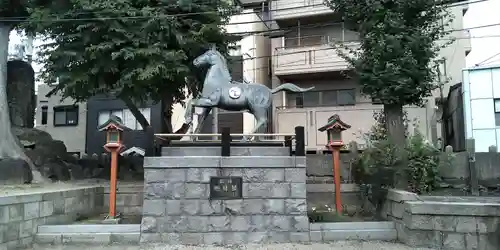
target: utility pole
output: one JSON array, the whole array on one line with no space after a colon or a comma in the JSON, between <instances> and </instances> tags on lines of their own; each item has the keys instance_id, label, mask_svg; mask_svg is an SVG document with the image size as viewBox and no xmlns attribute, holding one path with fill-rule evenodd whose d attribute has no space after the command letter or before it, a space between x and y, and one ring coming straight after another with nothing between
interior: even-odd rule
<instances>
[{"instance_id":1,"label":"utility pole","mask_svg":"<svg viewBox=\"0 0 500 250\"><path fill-rule=\"evenodd\" d=\"M440 122L441 126L440 128L441 132L441 145L437 145L437 141L438 140L434 141L434 144L440 148L440 150L444 150L445 138L445 121L444 116L445 118L444 97L444 88L443 88L446 81L443 81L442 74L443 73L444 78L446 78L446 72L447 74L446 65L446 60L447 59L443 58L439 60L438 59L437 71L439 88L439 92L440 100L438 104L438 109L441 113L441 117L436 117L436 122ZM443 68L443 72L442 73L441 70L441 64Z\"/></svg>"}]
</instances>

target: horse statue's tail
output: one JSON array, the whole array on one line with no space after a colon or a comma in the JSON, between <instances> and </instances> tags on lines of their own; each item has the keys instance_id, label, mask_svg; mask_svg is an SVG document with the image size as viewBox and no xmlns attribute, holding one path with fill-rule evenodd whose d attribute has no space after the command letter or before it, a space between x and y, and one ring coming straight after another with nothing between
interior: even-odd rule
<instances>
[{"instance_id":1,"label":"horse statue's tail","mask_svg":"<svg viewBox=\"0 0 500 250\"><path fill-rule=\"evenodd\" d=\"M313 87L307 88L303 88L299 87L294 84L290 83L284 83L275 88L271 90L271 93L274 94L281 91L287 91L295 93L301 93L309 91L315 88Z\"/></svg>"}]
</instances>

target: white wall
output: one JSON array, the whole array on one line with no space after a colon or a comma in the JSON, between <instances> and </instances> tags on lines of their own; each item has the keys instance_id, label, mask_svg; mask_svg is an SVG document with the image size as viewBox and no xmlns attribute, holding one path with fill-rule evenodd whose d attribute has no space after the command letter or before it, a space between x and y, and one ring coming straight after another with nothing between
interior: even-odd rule
<instances>
[{"instance_id":1,"label":"white wall","mask_svg":"<svg viewBox=\"0 0 500 250\"><path fill-rule=\"evenodd\" d=\"M77 103L79 111L78 118L78 123L73 126L54 126L54 112L53 108L62 105L73 105L75 101L70 98L63 100L60 95L54 95L49 98L44 96L53 88L47 85L43 84L38 86L38 96L35 116L36 120L35 128L45 131L51 135L54 139L63 141L66 146L68 152L76 152L85 153L86 130L87 110L87 103ZM47 124L41 124L42 120L42 106L47 106L48 115Z\"/></svg>"},{"instance_id":2,"label":"white wall","mask_svg":"<svg viewBox=\"0 0 500 250\"><path fill-rule=\"evenodd\" d=\"M475 142L476 152L488 152L489 146L495 145L500 148L500 124L495 124L495 110L494 99L500 99L500 67L495 68L480 68L463 70L464 111L466 138L474 138ZM499 107L496 110L500 112Z\"/></svg>"},{"instance_id":3,"label":"white wall","mask_svg":"<svg viewBox=\"0 0 500 250\"><path fill-rule=\"evenodd\" d=\"M243 38L239 43L241 47L241 53L244 59L243 64L243 73L245 80L254 83L262 84L270 87L269 72L269 55L271 54L270 41L267 37L260 35L250 35ZM258 16L254 13L254 10L244 10L242 14L233 16L227 28L228 33L236 33L249 32L264 31L268 29ZM253 115L249 113L244 113L243 118L243 133L251 133L257 123Z\"/></svg>"}]
</instances>

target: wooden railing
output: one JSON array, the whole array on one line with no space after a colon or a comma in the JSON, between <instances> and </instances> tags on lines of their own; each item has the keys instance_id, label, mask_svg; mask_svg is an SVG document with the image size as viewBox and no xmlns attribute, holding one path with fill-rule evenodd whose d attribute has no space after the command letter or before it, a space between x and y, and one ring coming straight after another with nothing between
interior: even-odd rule
<instances>
[{"instance_id":1,"label":"wooden railing","mask_svg":"<svg viewBox=\"0 0 500 250\"><path fill-rule=\"evenodd\" d=\"M249 142L249 147L254 142L275 142L277 143L282 142L284 147L290 147L290 154L292 154L292 141L295 141L295 156L305 156L305 134L304 127L299 126L295 128L295 133L284 133L272 134L266 133L244 134L239 133L231 134L229 128L222 128L221 133L195 134L186 134L182 135L178 134L154 134L156 138L163 140L176 140L182 137L190 139L197 139L192 143L199 142L211 142L220 143L222 151L222 156L229 156L231 143L235 137L255 138L256 140ZM212 137L212 140L199 140L198 137ZM284 139L276 139L277 137L281 137ZM261 139L259 138L265 137L266 139ZM267 139L275 137L275 139Z\"/></svg>"},{"instance_id":2,"label":"wooden railing","mask_svg":"<svg viewBox=\"0 0 500 250\"><path fill-rule=\"evenodd\" d=\"M263 133L259 133L251 134L249 133L245 134L237 133L233 133L235 134L230 134L231 138L240 137L249 137L247 138L254 137L261 141L268 142L281 141L286 137L290 137L294 138L295 134L289 133L279 133L275 134ZM175 134L155 134L156 138L165 139L183 137L187 137L190 139L194 139L197 141L212 141L221 139L222 133L202 133L198 134L187 134L183 135ZM199 140L200 137L212 137L212 140ZM274 139L259 139L263 137L270 138L276 138ZM277 139L281 136L283 139Z\"/></svg>"}]
</instances>

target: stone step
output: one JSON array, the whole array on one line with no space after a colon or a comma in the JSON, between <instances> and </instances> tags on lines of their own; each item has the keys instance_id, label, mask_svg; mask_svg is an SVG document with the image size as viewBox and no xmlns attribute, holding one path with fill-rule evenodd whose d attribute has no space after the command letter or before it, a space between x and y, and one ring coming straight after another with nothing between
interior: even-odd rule
<instances>
[{"instance_id":1,"label":"stone step","mask_svg":"<svg viewBox=\"0 0 500 250\"><path fill-rule=\"evenodd\" d=\"M70 225L44 225L38 226L38 233L43 234L54 234L77 233L135 233L140 231L140 224L72 224Z\"/></svg>"},{"instance_id":2,"label":"stone step","mask_svg":"<svg viewBox=\"0 0 500 250\"><path fill-rule=\"evenodd\" d=\"M162 147L162 156L221 156L221 147ZM285 147L231 147L230 151L232 156L290 156L290 149Z\"/></svg>"},{"instance_id":3,"label":"stone step","mask_svg":"<svg viewBox=\"0 0 500 250\"><path fill-rule=\"evenodd\" d=\"M395 229L395 223L391 221L371 221L367 222L346 222L324 223L310 223L310 230L315 231L320 230L324 231L333 230L364 230L379 229L384 230L391 229Z\"/></svg>"},{"instance_id":4,"label":"stone step","mask_svg":"<svg viewBox=\"0 0 500 250\"><path fill-rule=\"evenodd\" d=\"M34 245L56 245L76 244L97 245L120 244L138 244L140 240L140 232L127 233L119 232L115 232L111 233L37 233L34 239ZM34 249L37 249L36 246L34 246Z\"/></svg>"},{"instance_id":5,"label":"stone step","mask_svg":"<svg viewBox=\"0 0 500 250\"><path fill-rule=\"evenodd\" d=\"M345 229L341 230L314 231L310 232L311 237L311 241L322 242L332 241L355 240L359 240L366 241L371 240L388 241L392 241L397 240L397 234L396 229L356 229L354 230Z\"/></svg>"}]
</instances>

